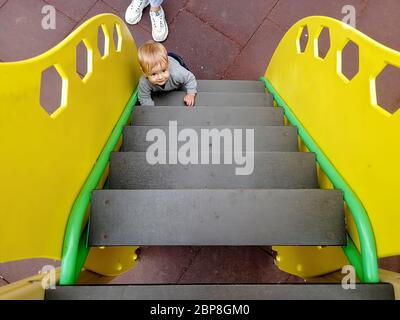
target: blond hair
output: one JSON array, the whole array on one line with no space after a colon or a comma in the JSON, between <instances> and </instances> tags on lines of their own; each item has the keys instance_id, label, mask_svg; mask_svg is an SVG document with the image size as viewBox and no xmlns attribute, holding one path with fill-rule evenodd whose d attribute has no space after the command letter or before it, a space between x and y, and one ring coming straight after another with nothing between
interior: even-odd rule
<instances>
[{"instance_id":1,"label":"blond hair","mask_svg":"<svg viewBox=\"0 0 400 320\"><path fill-rule=\"evenodd\" d=\"M139 62L143 72L147 75L151 74L153 68L159 65L164 69L168 67L168 61L167 52L164 46L157 42L150 40L143 44L138 50L138 56Z\"/></svg>"}]
</instances>

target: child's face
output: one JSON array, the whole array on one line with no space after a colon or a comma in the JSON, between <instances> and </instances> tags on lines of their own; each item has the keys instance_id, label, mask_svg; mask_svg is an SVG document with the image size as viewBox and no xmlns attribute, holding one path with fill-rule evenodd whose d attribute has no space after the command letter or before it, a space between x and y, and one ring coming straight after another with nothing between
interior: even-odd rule
<instances>
[{"instance_id":1,"label":"child's face","mask_svg":"<svg viewBox=\"0 0 400 320\"><path fill-rule=\"evenodd\" d=\"M169 78L170 75L168 66L162 66L161 64L157 64L151 71L151 72L147 77L150 82L155 85L164 85Z\"/></svg>"}]
</instances>

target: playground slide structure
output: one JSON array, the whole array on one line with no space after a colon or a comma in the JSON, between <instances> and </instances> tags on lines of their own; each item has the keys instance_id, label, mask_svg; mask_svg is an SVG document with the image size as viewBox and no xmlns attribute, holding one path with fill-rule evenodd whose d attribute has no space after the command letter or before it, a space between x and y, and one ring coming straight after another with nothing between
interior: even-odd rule
<instances>
[{"instance_id":1,"label":"playground slide structure","mask_svg":"<svg viewBox=\"0 0 400 320\"><path fill-rule=\"evenodd\" d=\"M123 21L114 15L103 14L89 20L53 49L35 58L15 63L0 63L0 143L2 147L1 168L2 183L0 187L1 203L0 246L0 262L42 257L61 260L60 285L76 284L83 268L108 276L116 276L130 270L135 263L138 242L100 244L94 240L99 232L92 227L101 225L99 200L103 193L94 190L109 186L110 155L122 146L122 133L126 124L140 125L150 118L140 107L135 107L137 96L136 89L140 75L135 42ZM299 151L315 153L319 189L337 189L343 192L347 240L330 245L329 241L313 243L285 243L280 239L272 243L250 243L255 245L282 244L272 247L278 252L276 263L281 270L305 278L317 277L340 269L349 263L353 265L361 283L380 283L377 259L400 254L400 242L396 233L400 228L400 219L395 194L400 172L396 166L400 159L400 127L399 112L392 114L378 106L375 81L386 65L400 66L400 54L383 46L354 29L336 20L324 17L308 17L298 22L287 32L275 52L264 76L260 80L267 91L261 101L266 110L247 110L243 114L267 114L274 118L279 109L284 111L286 125L297 126ZM210 84L204 81L198 97L209 110L199 108L199 117L221 117L211 106L219 104L224 107L229 96L240 102L238 95L253 94L256 101L261 93L236 88L254 85L246 82ZM61 96L58 108L50 115L40 103L41 78L49 68L54 68L60 76ZM342 71L343 51L351 41L359 48L359 71L350 78ZM330 49L323 58L320 53L319 38L323 29L329 29ZM83 75L77 68L77 46L84 47L86 54L86 70ZM178 287L162 291L167 295L191 289ZM320 212L313 221L326 231ZM179 99L179 92L175 101L159 101L173 109ZM248 244L225 238L223 245ZM0 293L6 299L10 292L7 286L0 289ZM277 193L260 193L259 197L277 197ZM244 123L218 123L212 125L244 125ZM268 104L269 93L278 109ZM226 110L241 115L240 107ZM308 33L306 45L301 39L306 29ZM218 287L216 295L226 293L224 287ZM98 33L103 34L104 42L98 42ZM87 223L92 206L96 211ZM170 194L179 198L179 193L169 190ZM119 218L127 218L126 213L119 212ZM270 154L260 160L269 162ZM188 122L183 125L206 125ZM196 245L208 240L200 238ZM157 121L146 125L161 125ZM218 208L229 213L230 208ZM331 232L327 238L337 238ZM309 230L297 230L303 234ZM151 238L147 244L155 244Z\"/></svg>"}]
</instances>

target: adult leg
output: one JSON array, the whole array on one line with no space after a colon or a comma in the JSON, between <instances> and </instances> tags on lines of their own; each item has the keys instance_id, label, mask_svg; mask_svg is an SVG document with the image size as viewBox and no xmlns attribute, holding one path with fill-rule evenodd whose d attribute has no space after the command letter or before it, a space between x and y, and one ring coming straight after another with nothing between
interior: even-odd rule
<instances>
[{"instance_id":1,"label":"adult leg","mask_svg":"<svg viewBox=\"0 0 400 320\"><path fill-rule=\"evenodd\" d=\"M150 6L153 8L151 9L156 8L160 7L163 2L163 0L150 0ZM155 11L157 11L156 9Z\"/></svg>"}]
</instances>

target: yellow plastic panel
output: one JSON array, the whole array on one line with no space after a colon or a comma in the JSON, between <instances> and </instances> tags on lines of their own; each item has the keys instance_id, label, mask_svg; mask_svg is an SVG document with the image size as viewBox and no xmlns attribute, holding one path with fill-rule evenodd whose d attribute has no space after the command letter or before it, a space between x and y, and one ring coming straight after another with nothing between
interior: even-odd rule
<instances>
[{"instance_id":1,"label":"yellow plastic panel","mask_svg":"<svg viewBox=\"0 0 400 320\"><path fill-rule=\"evenodd\" d=\"M375 93L375 79L388 63L400 68L400 53L390 49L382 45L342 22L330 18L317 16L303 19L294 25L285 35L273 56L265 75L301 122L362 202L370 218L376 239L379 257L390 256L400 254L399 232L400 228L400 207L398 203L398 182L400 178L400 112L391 114L377 105ZM350 80L343 76L341 64L342 50L350 40L359 47L359 72ZM318 37L324 27L328 28L330 33L330 49L324 59L319 58L317 49ZM301 32L306 25L308 30L308 45L303 53L299 50ZM350 216L346 213L349 234L359 247L358 236ZM297 247L297 254L287 253L292 257L281 257L286 261L292 260L296 264L295 255L299 256L303 249ZM307 260L309 264L318 263L319 253ZM340 259L332 259L332 266L340 264Z\"/></svg>"},{"instance_id":2,"label":"yellow plastic panel","mask_svg":"<svg viewBox=\"0 0 400 320\"><path fill-rule=\"evenodd\" d=\"M137 84L141 74L137 59L136 45L127 27L119 17L109 14L105 14L92 18L81 26L56 47L37 57L24 61L12 63L0 63L0 143L1 147L0 168L1 183L0 188L0 262L36 257L60 259L64 234L70 210L80 190ZM61 107L50 115L40 106L40 87L42 71L54 66L62 78L63 90ZM88 51L89 66L87 75L82 79L76 71L76 48L82 40ZM106 40L106 54L102 59L98 49L97 39L99 26L103 29ZM120 38L117 52L112 37L115 24Z\"/></svg>"},{"instance_id":3,"label":"yellow plastic panel","mask_svg":"<svg viewBox=\"0 0 400 320\"><path fill-rule=\"evenodd\" d=\"M85 264L85 269L107 276L116 276L121 274L131 269L135 265L137 258L136 250L140 247L125 247L93 247L91 248Z\"/></svg>"},{"instance_id":4,"label":"yellow plastic panel","mask_svg":"<svg viewBox=\"0 0 400 320\"><path fill-rule=\"evenodd\" d=\"M275 261L277 267L286 272L303 278L315 277L315 276L327 274L339 269L343 266L349 264L348 261L341 248L335 247L317 247L313 246L307 247L300 247L290 246L282 247L274 246L273 249L278 252Z\"/></svg>"}]
</instances>

